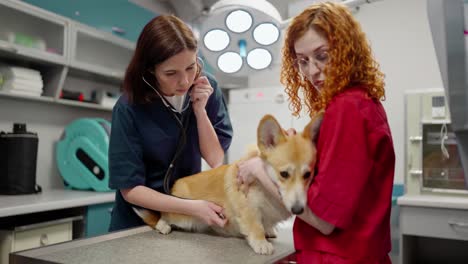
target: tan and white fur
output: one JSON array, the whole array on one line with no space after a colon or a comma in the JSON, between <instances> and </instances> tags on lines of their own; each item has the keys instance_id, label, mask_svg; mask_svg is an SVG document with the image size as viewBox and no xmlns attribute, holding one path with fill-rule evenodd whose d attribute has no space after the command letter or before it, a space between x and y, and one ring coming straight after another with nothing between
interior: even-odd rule
<instances>
[{"instance_id":1,"label":"tan and white fur","mask_svg":"<svg viewBox=\"0 0 468 264\"><path fill-rule=\"evenodd\" d=\"M307 204L307 190L314 174L309 170L315 163L316 153L315 140L323 116L314 117L302 133L288 136L273 116L267 115L261 119L257 131L257 140L258 150L251 151L242 159L232 164L223 166L180 179L175 183L172 189L172 195L183 198L208 200L224 207L225 216L228 220L224 228L217 226L210 226L198 219L187 215L168 213L162 213L160 218L156 212L144 209L134 209L137 214L150 226L163 234L171 233L171 226L190 231L201 232L214 232L219 235L240 237L244 237L257 254L273 254L273 246L266 238L276 237L274 228L278 223L287 219L293 215L302 213ZM264 161L268 175L278 188L281 197L281 201L268 192L258 180L253 182L248 188L248 192L241 191L237 183L237 163L250 158L258 156Z\"/></svg>"}]
</instances>

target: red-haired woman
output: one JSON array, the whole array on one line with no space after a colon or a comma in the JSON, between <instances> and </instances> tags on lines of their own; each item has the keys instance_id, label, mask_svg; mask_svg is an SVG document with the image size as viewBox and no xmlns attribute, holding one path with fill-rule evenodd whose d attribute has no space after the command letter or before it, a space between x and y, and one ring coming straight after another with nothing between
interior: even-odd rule
<instances>
[{"instance_id":1,"label":"red-haired woman","mask_svg":"<svg viewBox=\"0 0 468 264\"><path fill-rule=\"evenodd\" d=\"M201 172L201 157L213 168L223 164L224 154L232 140L232 127L223 96L214 79L208 75L203 76L201 65L197 57L197 42L193 33L187 25L176 17L163 15L153 19L144 27L138 39L133 57L127 69L123 85L123 94L113 109L109 151L110 188L117 189L116 198L111 220L110 231L118 230L142 225L142 221L133 210L134 205L157 211L180 213L194 216L209 224L224 226L225 220L220 217L223 208L209 201L180 199L166 194L173 182L179 178Z\"/></svg>"},{"instance_id":2,"label":"red-haired woman","mask_svg":"<svg viewBox=\"0 0 468 264\"><path fill-rule=\"evenodd\" d=\"M303 106L298 92L302 90L306 108L311 116L323 110L324 114L317 142L317 162L311 165L315 171L314 179L309 188L307 205L295 221L293 231L295 246L299 263L376 263L391 263L388 254L391 250L390 225L391 199L394 175L395 157L392 138L385 111L380 101L384 99L384 77L372 55L368 42L359 24L345 6L335 3L319 3L309 7L293 19L287 31L283 51L283 59L281 79L286 88L294 114L298 114ZM246 184L251 182L254 174L273 193L281 195L266 173L264 168L269 166L256 158L247 161L239 166L239 182Z\"/></svg>"}]
</instances>

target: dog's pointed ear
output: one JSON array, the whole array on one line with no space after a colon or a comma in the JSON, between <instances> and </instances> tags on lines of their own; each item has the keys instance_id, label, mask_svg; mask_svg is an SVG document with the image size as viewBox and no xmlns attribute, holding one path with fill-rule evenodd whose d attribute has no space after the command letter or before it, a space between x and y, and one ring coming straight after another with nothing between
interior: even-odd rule
<instances>
[{"instance_id":1,"label":"dog's pointed ear","mask_svg":"<svg viewBox=\"0 0 468 264\"><path fill-rule=\"evenodd\" d=\"M314 142L316 142L317 138L323 118L323 111L321 111L313 117L309 123L305 128L302 134L304 138L307 138L313 141Z\"/></svg>"},{"instance_id":2,"label":"dog's pointed ear","mask_svg":"<svg viewBox=\"0 0 468 264\"><path fill-rule=\"evenodd\" d=\"M286 140L286 136L283 129L281 127L278 122L273 116L269 115L265 115L261 120L258 127L257 132L257 141L258 147L261 152L276 146L280 143L284 142Z\"/></svg>"}]
</instances>

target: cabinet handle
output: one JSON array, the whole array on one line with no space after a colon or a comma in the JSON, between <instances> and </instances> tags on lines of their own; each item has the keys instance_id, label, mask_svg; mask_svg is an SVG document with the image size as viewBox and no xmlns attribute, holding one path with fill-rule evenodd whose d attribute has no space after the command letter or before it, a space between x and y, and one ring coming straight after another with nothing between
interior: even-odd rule
<instances>
[{"instance_id":1,"label":"cabinet handle","mask_svg":"<svg viewBox=\"0 0 468 264\"><path fill-rule=\"evenodd\" d=\"M422 136L410 136L409 139L409 141L413 143L422 141Z\"/></svg>"},{"instance_id":2,"label":"cabinet handle","mask_svg":"<svg viewBox=\"0 0 468 264\"><path fill-rule=\"evenodd\" d=\"M409 171L409 174L414 175L422 175L423 171L422 173L422 170L413 169Z\"/></svg>"},{"instance_id":3,"label":"cabinet handle","mask_svg":"<svg viewBox=\"0 0 468 264\"><path fill-rule=\"evenodd\" d=\"M468 223L464 222L457 221L451 220L450 221L449 219L448 224L454 228L456 227L463 228L468 228Z\"/></svg>"},{"instance_id":4,"label":"cabinet handle","mask_svg":"<svg viewBox=\"0 0 468 264\"><path fill-rule=\"evenodd\" d=\"M43 246L48 245L49 243L47 234L41 234L40 239L40 245Z\"/></svg>"}]
</instances>

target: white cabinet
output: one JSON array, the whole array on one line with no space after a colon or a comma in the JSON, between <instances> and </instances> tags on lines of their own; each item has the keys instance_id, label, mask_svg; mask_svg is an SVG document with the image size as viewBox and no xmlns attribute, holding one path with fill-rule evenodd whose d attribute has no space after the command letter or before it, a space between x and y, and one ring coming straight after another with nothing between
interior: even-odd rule
<instances>
[{"instance_id":1,"label":"white cabinet","mask_svg":"<svg viewBox=\"0 0 468 264\"><path fill-rule=\"evenodd\" d=\"M97 31L97 30L81 24L74 23L72 26L71 37L72 48L71 49L71 67L111 78L119 79L123 79L126 68L133 54L133 51L135 47L134 43L124 39L119 38L109 33Z\"/></svg>"},{"instance_id":2,"label":"white cabinet","mask_svg":"<svg viewBox=\"0 0 468 264\"><path fill-rule=\"evenodd\" d=\"M435 195L405 195L397 199L400 209L400 259L399 263L403 264L422 263L467 263L468 257L468 215L468 198L462 197Z\"/></svg>"},{"instance_id":3,"label":"white cabinet","mask_svg":"<svg viewBox=\"0 0 468 264\"><path fill-rule=\"evenodd\" d=\"M5 65L17 67L22 67L38 71L42 77L42 96L47 99L52 99L56 92L63 82L64 70L67 60L69 26L70 22L66 19L49 12L24 3L20 1L0 0L0 66ZM15 94L18 98L29 97ZM0 94L6 93L10 93L0 90Z\"/></svg>"},{"instance_id":4,"label":"white cabinet","mask_svg":"<svg viewBox=\"0 0 468 264\"><path fill-rule=\"evenodd\" d=\"M70 40L70 60L67 68L63 85L61 90L59 90L56 96L59 103L107 110L111 109L112 105L100 105L95 103L77 102L65 99L61 99L60 92L63 90L74 92L81 92L85 98L94 98L97 100L101 94L111 94L115 95L119 94L126 68L132 57L135 46L135 44L127 40L115 36L106 32L102 32L87 26L77 23L71 23Z\"/></svg>"},{"instance_id":5,"label":"white cabinet","mask_svg":"<svg viewBox=\"0 0 468 264\"><path fill-rule=\"evenodd\" d=\"M73 240L73 222L82 220L83 216L76 216L57 220L16 227L12 230L0 230L0 263L8 263L8 253L29 249L45 246L68 241Z\"/></svg>"},{"instance_id":6,"label":"white cabinet","mask_svg":"<svg viewBox=\"0 0 468 264\"><path fill-rule=\"evenodd\" d=\"M108 111L112 110L112 105L100 103L100 99L103 95L116 97L120 94L120 90L126 68L134 52L135 44L127 40L113 35L107 32L103 32L20 1L6 0L0 0L0 66L4 65L27 68L39 71L43 82L42 94L36 96L13 94L9 90L0 88L0 96L8 98L34 100L42 102L49 102L79 107L93 108L99 110ZM80 92L85 101L65 99L62 96L65 92Z\"/></svg>"},{"instance_id":7,"label":"white cabinet","mask_svg":"<svg viewBox=\"0 0 468 264\"><path fill-rule=\"evenodd\" d=\"M24 3L20 1L0 0L0 50L2 50L2 56L7 55L11 57L24 58L31 60L42 61L64 65L67 60L68 38L68 26L69 20L39 8Z\"/></svg>"}]
</instances>

